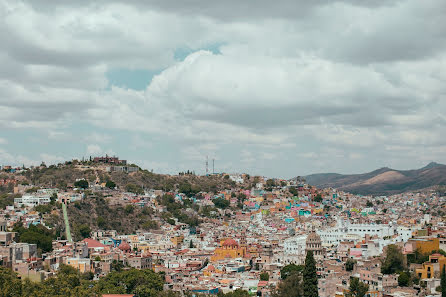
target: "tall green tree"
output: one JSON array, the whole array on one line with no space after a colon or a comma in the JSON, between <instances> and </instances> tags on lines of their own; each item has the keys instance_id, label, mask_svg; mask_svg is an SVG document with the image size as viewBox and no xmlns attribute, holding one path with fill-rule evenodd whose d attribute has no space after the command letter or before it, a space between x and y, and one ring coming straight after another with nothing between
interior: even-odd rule
<instances>
[{"instance_id":1,"label":"tall green tree","mask_svg":"<svg viewBox=\"0 0 446 297\"><path fill-rule=\"evenodd\" d=\"M318 297L318 281L316 267L316 263L312 251L308 251L306 257L305 262L305 266L303 272L303 296L306 297Z\"/></svg>"},{"instance_id":2,"label":"tall green tree","mask_svg":"<svg viewBox=\"0 0 446 297\"><path fill-rule=\"evenodd\" d=\"M381 271L384 274L391 274L403 271L405 269L404 258L400 248L396 245L392 244L387 247L387 249L386 256L382 264Z\"/></svg>"},{"instance_id":3,"label":"tall green tree","mask_svg":"<svg viewBox=\"0 0 446 297\"><path fill-rule=\"evenodd\" d=\"M364 296L367 292L369 288L370 287L366 284L360 281L359 278L355 278L355 277L350 280L350 284L349 291L346 295L346 297L364 297Z\"/></svg>"},{"instance_id":4,"label":"tall green tree","mask_svg":"<svg viewBox=\"0 0 446 297\"><path fill-rule=\"evenodd\" d=\"M296 271L294 271L288 275L288 277L280 282L277 288L273 293L272 296L275 297L298 297L307 296L302 294L302 274Z\"/></svg>"},{"instance_id":5,"label":"tall green tree","mask_svg":"<svg viewBox=\"0 0 446 297\"><path fill-rule=\"evenodd\" d=\"M443 265L441 275L441 281L440 285L441 289L442 297L446 297L446 273L445 269L446 265Z\"/></svg>"}]
</instances>

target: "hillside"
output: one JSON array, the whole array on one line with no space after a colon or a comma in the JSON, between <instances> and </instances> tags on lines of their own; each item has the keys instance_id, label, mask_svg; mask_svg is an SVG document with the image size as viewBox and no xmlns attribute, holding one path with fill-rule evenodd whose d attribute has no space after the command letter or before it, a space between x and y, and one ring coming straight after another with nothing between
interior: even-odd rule
<instances>
[{"instance_id":1,"label":"hillside","mask_svg":"<svg viewBox=\"0 0 446 297\"><path fill-rule=\"evenodd\" d=\"M96 164L88 164L84 166L69 163L64 165L44 167L33 169L21 174L21 180L33 185L44 187L57 187L64 190L67 186L72 186L76 180L84 178L90 183L95 183L98 178L99 183L104 183L110 180L117 184L118 188L125 189L129 184L148 189L160 189L166 191L170 191L176 189L185 184L190 185L192 192L198 192L202 191L211 192L216 192L225 189L231 189L236 183L219 175L211 176L198 176L193 174L171 175L156 174L146 170L141 170L132 173L116 172L106 172L103 166Z\"/></svg>"},{"instance_id":2,"label":"hillside","mask_svg":"<svg viewBox=\"0 0 446 297\"><path fill-rule=\"evenodd\" d=\"M136 172L129 173L121 172L107 172L103 164L88 162L66 162L65 164L42 166L17 173L9 173L7 177L17 179L21 186L28 187L27 191L35 191L40 187L56 187L62 190L71 190L77 187L76 181L82 179L88 182L85 190L78 189L74 191L85 193L84 199L68 204L68 214L72 234L75 240L80 240L89 234L91 230L106 229L112 229L120 233L131 233L137 230L148 230L158 229L161 224L174 224L175 220L193 227L210 218L219 217L218 208L227 208L227 206L205 207L200 207L189 199L184 199L180 202L175 201L172 195L163 195L157 198L157 204L166 209L162 213L148 206L142 208L126 203L117 203L122 192L144 193L144 189L149 190L154 189L166 192L175 191L183 193L189 197L195 196L201 192L215 194L222 190L228 190L241 186L251 187L256 178L247 179L245 184L239 186L226 175L198 176L190 172L173 175L158 174L140 169ZM56 202L51 204L37 206L36 210L43 216L47 225L55 230L54 236L64 236L65 227L60 206ZM0 187L0 206L11 205L15 196L11 194L13 188L11 184L7 187ZM109 189L107 183L113 184ZM105 188L98 184L106 184ZM97 185L89 188L88 185Z\"/></svg>"},{"instance_id":3,"label":"hillside","mask_svg":"<svg viewBox=\"0 0 446 297\"><path fill-rule=\"evenodd\" d=\"M422 168L413 170L396 170L386 167L368 173L360 174L347 175L332 173L328 173L316 174L305 176L306 181L311 185L323 188L331 187L357 194L370 195L387 195L400 193L408 191L413 191L439 185L446 185L446 165L433 162Z\"/></svg>"}]
</instances>

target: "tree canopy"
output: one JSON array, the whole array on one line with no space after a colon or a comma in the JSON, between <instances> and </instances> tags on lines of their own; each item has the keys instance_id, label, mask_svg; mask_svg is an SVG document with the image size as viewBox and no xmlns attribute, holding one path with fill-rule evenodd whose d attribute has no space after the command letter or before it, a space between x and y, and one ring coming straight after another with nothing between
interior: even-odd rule
<instances>
[{"instance_id":1,"label":"tree canopy","mask_svg":"<svg viewBox=\"0 0 446 297\"><path fill-rule=\"evenodd\" d=\"M280 271L281 278L284 280L290 275L293 273L299 273L303 272L304 268L304 266L302 265L289 264L289 265L284 266Z\"/></svg>"},{"instance_id":2,"label":"tree canopy","mask_svg":"<svg viewBox=\"0 0 446 297\"><path fill-rule=\"evenodd\" d=\"M36 244L38 248L42 250L42 252L48 252L52 250L52 240L56 238L56 236L53 232L42 225L30 225L29 228L26 228L21 225L21 221L13 227L13 232L17 232L19 242L23 242L32 244Z\"/></svg>"},{"instance_id":3,"label":"tree canopy","mask_svg":"<svg viewBox=\"0 0 446 297\"><path fill-rule=\"evenodd\" d=\"M381 272L385 274L391 274L403 271L405 268L404 261L404 257L399 247L393 244L392 244L387 247L387 250L386 255L382 263Z\"/></svg>"},{"instance_id":4,"label":"tree canopy","mask_svg":"<svg viewBox=\"0 0 446 297\"><path fill-rule=\"evenodd\" d=\"M74 183L74 186L78 188L87 189L89 186L89 184L87 180L83 179L79 180Z\"/></svg>"},{"instance_id":5,"label":"tree canopy","mask_svg":"<svg viewBox=\"0 0 446 297\"><path fill-rule=\"evenodd\" d=\"M284 280L280 282L276 290L273 292L272 296L275 297L298 297L307 296L303 294L302 278L302 274L301 273L296 271L292 271Z\"/></svg>"},{"instance_id":6,"label":"tree canopy","mask_svg":"<svg viewBox=\"0 0 446 297\"><path fill-rule=\"evenodd\" d=\"M133 269L122 271L114 271L98 281L91 281L91 273L79 274L78 270L70 266L65 265L61 265L59 271L55 277L51 277L40 283L33 283L28 280L22 281L18 278L17 274L11 270L6 268L0 267L0 296L11 297L44 297L48 296L69 297L77 297L100 296L105 293L114 294L133 294L137 297L178 296L173 292L163 292L164 281L163 276L148 269L144 270ZM244 295L233 295L238 297Z\"/></svg>"},{"instance_id":7,"label":"tree canopy","mask_svg":"<svg viewBox=\"0 0 446 297\"><path fill-rule=\"evenodd\" d=\"M358 278L354 277L350 279L350 284L349 291L346 295L346 297L364 297L367 292L369 288L370 287L366 284L360 281Z\"/></svg>"},{"instance_id":8,"label":"tree canopy","mask_svg":"<svg viewBox=\"0 0 446 297\"><path fill-rule=\"evenodd\" d=\"M316 267L316 263L312 251L308 251L306 257L305 262L305 266L303 272L303 296L306 297L318 297L318 281Z\"/></svg>"},{"instance_id":9,"label":"tree canopy","mask_svg":"<svg viewBox=\"0 0 446 297\"><path fill-rule=\"evenodd\" d=\"M230 203L229 201L223 198L219 197L213 200L214 205L218 208L224 209L228 207L229 207Z\"/></svg>"}]
</instances>

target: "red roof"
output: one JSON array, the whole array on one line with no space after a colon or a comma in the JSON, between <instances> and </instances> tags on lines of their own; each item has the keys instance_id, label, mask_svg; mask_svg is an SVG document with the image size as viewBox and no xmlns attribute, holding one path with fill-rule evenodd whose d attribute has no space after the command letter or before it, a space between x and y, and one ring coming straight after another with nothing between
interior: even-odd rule
<instances>
[{"instance_id":1,"label":"red roof","mask_svg":"<svg viewBox=\"0 0 446 297\"><path fill-rule=\"evenodd\" d=\"M227 239L223 242L222 246L238 246L237 240L236 242L234 239Z\"/></svg>"},{"instance_id":2,"label":"red roof","mask_svg":"<svg viewBox=\"0 0 446 297\"><path fill-rule=\"evenodd\" d=\"M94 240L90 238L87 238L82 241L85 242L86 242L89 249L90 248L106 248L107 246L103 244L96 240Z\"/></svg>"}]
</instances>

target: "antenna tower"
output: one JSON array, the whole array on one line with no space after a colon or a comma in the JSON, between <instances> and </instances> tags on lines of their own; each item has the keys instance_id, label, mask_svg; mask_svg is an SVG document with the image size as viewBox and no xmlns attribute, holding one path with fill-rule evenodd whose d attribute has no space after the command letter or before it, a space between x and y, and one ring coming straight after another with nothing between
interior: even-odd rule
<instances>
[{"instance_id":1,"label":"antenna tower","mask_svg":"<svg viewBox=\"0 0 446 297\"><path fill-rule=\"evenodd\" d=\"M206 169L206 175L207 177L209 172L208 167L208 156L206 156L206 163L205 161Z\"/></svg>"}]
</instances>

